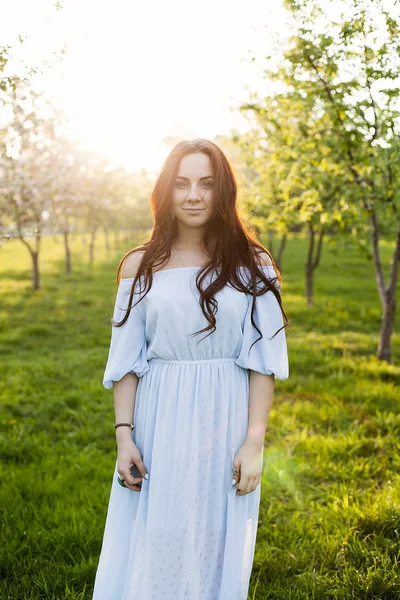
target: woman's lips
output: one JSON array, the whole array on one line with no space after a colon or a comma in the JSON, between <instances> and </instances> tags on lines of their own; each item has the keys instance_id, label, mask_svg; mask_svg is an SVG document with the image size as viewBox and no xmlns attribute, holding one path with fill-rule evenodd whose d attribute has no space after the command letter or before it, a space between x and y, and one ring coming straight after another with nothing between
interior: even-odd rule
<instances>
[{"instance_id":1,"label":"woman's lips","mask_svg":"<svg viewBox=\"0 0 400 600\"><path fill-rule=\"evenodd\" d=\"M201 212L205 209L183 209L190 214L196 214Z\"/></svg>"}]
</instances>

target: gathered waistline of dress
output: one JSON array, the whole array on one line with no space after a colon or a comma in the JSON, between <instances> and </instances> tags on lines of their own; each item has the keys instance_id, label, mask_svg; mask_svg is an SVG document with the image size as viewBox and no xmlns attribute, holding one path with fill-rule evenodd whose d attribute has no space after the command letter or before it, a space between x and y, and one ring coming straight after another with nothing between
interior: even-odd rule
<instances>
[{"instance_id":1,"label":"gathered waistline of dress","mask_svg":"<svg viewBox=\"0 0 400 600\"><path fill-rule=\"evenodd\" d=\"M236 357L225 357L221 358L199 359L196 360L172 359L150 358L148 361L149 364L154 362L155 363L160 363L183 364L195 364L219 362L232 362L236 361Z\"/></svg>"}]
</instances>

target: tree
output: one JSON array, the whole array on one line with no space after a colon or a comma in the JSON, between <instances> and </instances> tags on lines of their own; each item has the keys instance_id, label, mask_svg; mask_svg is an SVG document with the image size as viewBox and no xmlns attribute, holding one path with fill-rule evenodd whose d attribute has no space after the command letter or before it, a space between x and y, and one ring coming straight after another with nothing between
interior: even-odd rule
<instances>
[{"instance_id":1,"label":"tree","mask_svg":"<svg viewBox=\"0 0 400 600\"><path fill-rule=\"evenodd\" d=\"M335 151L335 147L322 140L321 131L330 131L329 118L309 104L309 98L298 97L292 90L259 99L253 96L252 101L242 104L241 110L255 117L255 127L238 141L243 150L247 163L251 167L250 182L252 193L250 201L254 210L269 232L273 230L280 232L281 238L277 261L282 269L282 256L288 230L306 229L308 244L305 266L305 286L307 305L312 307L314 274L320 262L324 238L327 232L342 231L348 228L351 215L351 209L346 197L346 174L342 173L335 160L325 159Z\"/></svg>"},{"instance_id":2,"label":"tree","mask_svg":"<svg viewBox=\"0 0 400 600\"><path fill-rule=\"evenodd\" d=\"M61 232L63 238L65 253L65 273L69 275L72 271L72 262L70 246L71 225L78 220L82 209L83 167L81 154L77 146L64 135L58 134L52 145L50 162L52 171L51 188L49 192L49 203L50 207L49 224L53 228Z\"/></svg>"},{"instance_id":3,"label":"tree","mask_svg":"<svg viewBox=\"0 0 400 600\"><path fill-rule=\"evenodd\" d=\"M390 13L382 0L358 0L328 3L330 15L334 4L340 19L334 19L327 14L327 4L317 0L284 0L291 17L291 36L277 67L267 66L266 74L272 82L283 84L288 108L295 107L304 124L317 115L312 133L316 151L327 175L324 185L328 183L333 191L338 176L342 179L340 195L354 217L354 231L360 232L360 215L364 215L374 265L378 291L382 305L382 321L377 354L380 359L391 362L391 337L394 327L398 270L400 255L400 114L399 103L400 89L399 26L394 7ZM386 283L379 243L383 236L395 243L388 278ZM293 139L292 147L302 143L302 124Z\"/></svg>"},{"instance_id":4,"label":"tree","mask_svg":"<svg viewBox=\"0 0 400 600\"><path fill-rule=\"evenodd\" d=\"M15 226L16 234L29 251L32 261L32 285L35 290L40 288L39 258L42 230L49 211L49 197L53 176L51 166L51 145L55 135L53 120L41 117L41 95L33 91L26 81L19 80L9 94L7 105L11 115L2 143L0 158L0 169L2 173L0 184L1 205L6 216Z\"/></svg>"}]
</instances>

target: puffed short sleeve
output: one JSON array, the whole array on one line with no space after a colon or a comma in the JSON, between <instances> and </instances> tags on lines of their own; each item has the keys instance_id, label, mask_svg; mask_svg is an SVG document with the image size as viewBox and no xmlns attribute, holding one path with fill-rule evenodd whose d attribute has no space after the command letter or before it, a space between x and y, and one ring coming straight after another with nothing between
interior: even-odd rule
<instances>
[{"instance_id":1,"label":"puffed short sleeve","mask_svg":"<svg viewBox=\"0 0 400 600\"><path fill-rule=\"evenodd\" d=\"M135 373L138 377L142 377L149 369L147 358L147 347L145 335L145 323L139 310L140 302L137 306L132 306L130 314L124 324L118 327L112 326L108 358L102 382L103 386L107 389L112 388L115 381L119 381L122 377L128 373ZM115 302L113 316L113 321L118 323L124 318L129 302L129 296L133 281L132 277L120 280ZM132 305L140 298L139 294L135 288L135 293L133 297Z\"/></svg>"},{"instance_id":2,"label":"puffed short sleeve","mask_svg":"<svg viewBox=\"0 0 400 600\"><path fill-rule=\"evenodd\" d=\"M235 362L241 367L253 370L266 375L274 374L277 379L284 380L289 377L289 368L285 329L281 330L276 336L269 340L284 324L281 308L273 292L269 291L264 294L256 297L256 302L253 315L256 323L263 336L252 347L249 354L250 345L261 336L251 322L252 295L248 294L248 305L244 320L242 343L239 355ZM276 277L276 272L272 265L263 265L262 269L268 277ZM275 284L281 289L277 280Z\"/></svg>"}]
</instances>

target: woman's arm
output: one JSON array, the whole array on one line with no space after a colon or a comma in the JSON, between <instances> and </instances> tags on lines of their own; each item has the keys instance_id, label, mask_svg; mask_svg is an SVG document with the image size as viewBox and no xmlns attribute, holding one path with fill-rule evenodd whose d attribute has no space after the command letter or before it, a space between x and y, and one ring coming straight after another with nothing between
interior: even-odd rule
<instances>
[{"instance_id":1,"label":"woman's arm","mask_svg":"<svg viewBox=\"0 0 400 600\"><path fill-rule=\"evenodd\" d=\"M274 387L274 375L265 375L256 371L249 370L250 378L249 403L249 421L246 441L260 447L264 444L265 433L267 426L270 411L273 399ZM256 259L257 265L265 265L272 266L272 262L269 256L266 252L257 253Z\"/></svg>"},{"instance_id":2,"label":"woman's arm","mask_svg":"<svg viewBox=\"0 0 400 600\"><path fill-rule=\"evenodd\" d=\"M247 435L245 441L260 448L263 446L270 410L272 405L274 390L274 375L265 375L249 369L249 418Z\"/></svg>"},{"instance_id":3,"label":"woman's arm","mask_svg":"<svg viewBox=\"0 0 400 600\"><path fill-rule=\"evenodd\" d=\"M138 376L134 373L127 373L121 380L114 382L113 389L114 401L115 423L133 423L133 419L136 397L136 393L138 382ZM132 278L136 276L138 268L144 253L143 251L133 253L127 256L122 266L121 275L121 279ZM116 430L116 438L118 446L128 443L132 443L132 431L127 427L118 427Z\"/></svg>"},{"instance_id":4,"label":"woman's arm","mask_svg":"<svg viewBox=\"0 0 400 600\"><path fill-rule=\"evenodd\" d=\"M249 375L250 379L249 386L249 402L248 429L245 441L234 457L233 466L240 473L234 474L232 483L237 487L237 495L244 495L255 490L261 480L262 472L263 455L262 451L266 429L273 398L275 375L265 375L249 369Z\"/></svg>"},{"instance_id":5,"label":"woman's arm","mask_svg":"<svg viewBox=\"0 0 400 600\"><path fill-rule=\"evenodd\" d=\"M115 419L115 423L133 423L133 419L138 379L135 373L127 373L120 381L114 382L113 389ZM118 447L119 445L132 442L132 432L130 428L124 426L116 428L116 439Z\"/></svg>"},{"instance_id":6,"label":"woman's arm","mask_svg":"<svg viewBox=\"0 0 400 600\"><path fill-rule=\"evenodd\" d=\"M142 477L149 478L146 466L144 465L141 453L133 441L131 428L126 427L117 427L116 434L118 458L118 464L117 468L119 475L125 479L124 486L134 491L141 491ZM135 373L127 373L122 379L114 383L114 405L116 422L126 422L131 423L133 418L138 378ZM132 465L136 465L141 475L140 477L133 477L131 471Z\"/></svg>"}]
</instances>

